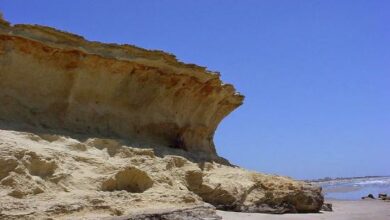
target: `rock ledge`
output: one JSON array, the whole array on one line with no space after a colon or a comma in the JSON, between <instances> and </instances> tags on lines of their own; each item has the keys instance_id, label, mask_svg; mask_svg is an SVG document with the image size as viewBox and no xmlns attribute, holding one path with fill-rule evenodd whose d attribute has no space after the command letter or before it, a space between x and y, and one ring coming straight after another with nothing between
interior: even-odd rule
<instances>
[{"instance_id":1,"label":"rock ledge","mask_svg":"<svg viewBox=\"0 0 390 220\"><path fill-rule=\"evenodd\" d=\"M129 139L135 144L142 145L169 146L190 151L202 152L206 155L216 155L213 139L214 132L222 119L242 103L244 97L235 91L232 85L222 83L218 73L208 71L203 67L192 64L185 64L176 60L175 56L159 51L151 51L128 45L105 44L88 41L76 35L37 25L12 25L1 19L0 24L0 104L0 119L16 122L23 122L46 128L63 129L76 132Z\"/></svg>"}]
</instances>

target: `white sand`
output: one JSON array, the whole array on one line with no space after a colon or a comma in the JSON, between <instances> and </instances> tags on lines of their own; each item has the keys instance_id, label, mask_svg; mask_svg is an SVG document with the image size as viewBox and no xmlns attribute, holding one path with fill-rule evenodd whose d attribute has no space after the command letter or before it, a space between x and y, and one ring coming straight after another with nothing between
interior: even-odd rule
<instances>
[{"instance_id":1,"label":"white sand","mask_svg":"<svg viewBox=\"0 0 390 220\"><path fill-rule=\"evenodd\" d=\"M326 201L333 204L333 212L323 212L315 214L290 214L276 215L270 214L248 213L238 213L234 212L218 211L218 215L222 216L224 220L268 220L316 220L316 219L325 220L329 219L336 220L390 220L390 201L367 200L362 201Z\"/></svg>"}]
</instances>

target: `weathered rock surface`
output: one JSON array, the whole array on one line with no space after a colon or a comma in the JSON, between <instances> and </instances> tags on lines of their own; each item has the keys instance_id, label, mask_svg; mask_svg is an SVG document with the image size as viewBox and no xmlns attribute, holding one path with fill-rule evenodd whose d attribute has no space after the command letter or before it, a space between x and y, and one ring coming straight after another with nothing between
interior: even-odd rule
<instances>
[{"instance_id":1,"label":"weathered rock surface","mask_svg":"<svg viewBox=\"0 0 390 220\"><path fill-rule=\"evenodd\" d=\"M239 168L233 168L218 164L205 163L199 167L203 168L202 172L196 171L187 172L186 178L189 185L189 189L198 195L205 201L216 206L219 209L246 212L286 213L287 212L312 212L319 209L323 202L320 188L299 182L286 177L261 174L249 171Z\"/></svg>"},{"instance_id":2,"label":"weathered rock surface","mask_svg":"<svg viewBox=\"0 0 390 220\"><path fill-rule=\"evenodd\" d=\"M173 149L168 147L152 148L135 148L130 146L126 140L103 139L77 135L62 136L37 130L33 133L17 131L22 129L8 129L0 131L0 218L40 218L51 217L56 219L67 218L80 218L93 219L97 217L120 216L128 216L146 209L167 209L190 208L211 204L219 209L248 212L265 212L274 213L297 212L315 212L320 209L323 201L320 188L285 177L255 173L236 167L223 165L213 162L194 163L181 156L161 154ZM0 124L2 128L7 127Z\"/></svg>"},{"instance_id":3,"label":"weathered rock surface","mask_svg":"<svg viewBox=\"0 0 390 220\"><path fill-rule=\"evenodd\" d=\"M140 213L136 213L126 216L114 217L110 217L104 219L106 220L146 220L144 219L153 220L183 220L181 219L190 220L218 220L222 219L220 216L216 215L215 208L211 206L202 206L183 209L158 210L154 210L150 212L144 211Z\"/></svg>"},{"instance_id":4,"label":"weathered rock surface","mask_svg":"<svg viewBox=\"0 0 390 220\"><path fill-rule=\"evenodd\" d=\"M231 85L222 83L218 73L207 71L204 67L178 62L174 56L160 51L150 51L128 45L104 44L86 41L81 37L38 25L19 25L11 26L4 21L0 25L0 119L11 121L29 123L41 127L65 129L75 132L121 137L130 140L134 143L170 146L191 151L203 152L207 155L216 155L213 140L214 132L222 119L242 103L243 97L237 93Z\"/></svg>"},{"instance_id":5,"label":"weathered rock surface","mask_svg":"<svg viewBox=\"0 0 390 220\"><path fill-rule=\"evenodd\" d=\"M128 219L146 217L187 219L215 218L215 210L209 204L219 209L247 212L283 213L288 212L318 212L324 200L320 188L285 177L261 174L226 165L228 162L216 154L213 142L213 134L220 121L230 112L242 103L243 97L235 92L233 86L222 84L218 75L196 65L180 63L171 55L158 51L149 51L126 45L121 46L89 42L80 37L42 26L20 25L11 26L5 21L0 19L0 218L11 219L91 219L118 216Z\"/></svg>"}]
</instances>

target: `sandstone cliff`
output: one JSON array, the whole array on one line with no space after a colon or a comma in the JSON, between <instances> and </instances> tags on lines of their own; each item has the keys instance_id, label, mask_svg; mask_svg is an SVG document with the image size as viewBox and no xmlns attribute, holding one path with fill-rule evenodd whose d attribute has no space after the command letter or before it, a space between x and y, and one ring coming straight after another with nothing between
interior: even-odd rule
<instances>
[{"instance_id":1,"label":"sandstone cliff","mask_svg":"<svg viewBox=\"0 0 390 220\"><path fill-rule=\"evenodd\" d=\"M86 41L82 37L45 27L34 25L19 25L11 26L3 21L0 25L0 119L28 123L43 127L65 129L75 132L121 137L130 140L134 143L170 146L191 151L203 152L209 155L216 155L213 140L214 132L222 119L238 106L242 104L243 97L237 93L231 85L222 83L218 73L207 71L204 67L178 62L174 56L160 51L150 51L128 45L104 44Z\"/></svg>"},{"instance_id":2,"label":"sandstone cliff","mask_svg":"<svg viewBox=\"0 0 390 220\"><path fill-rule=\"evenodd\" d=\"M127 45L104 44L86 41L81 37L46 27L30 25L11 25L0 18L0 218L35 219L49 218L62 219L76 218L91 219L113 216L124 216L127 220L159 215L165 218L216 219L215 208L234 211L279 213L292 212L318 212L323 202L320 188L285 177L255 173L231 166L216 154L213 142L213 134L220 121L242 103L244 97L235 92L232 86L221 82L219 75L196 65L180 63L173 56L160 51L150 51Z\"/></svg>"}]
</instances>

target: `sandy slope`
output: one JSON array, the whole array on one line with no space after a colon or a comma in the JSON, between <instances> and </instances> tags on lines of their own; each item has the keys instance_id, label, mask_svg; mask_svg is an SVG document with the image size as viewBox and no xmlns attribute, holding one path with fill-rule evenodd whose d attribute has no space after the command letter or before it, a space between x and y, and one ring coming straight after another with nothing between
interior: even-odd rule
<instances>
[{"instance_id":1,"label":"sandy slope","mask_svg":"<svg viewBox=\"0 0 390 220\"><path fill-rule=\"evenodd\" d=\"M314 220L318 219L325 220L329 219L330 220L390 220L390 202L380 201L375 200L371 201L366 200L364 201L327 201L333 204L334 212L323 212L316 214L294 214L274 215L270 214L250 213L239 213L233 212L217 211L218 215L222 216L224 220L235 220L239 219L244 220L307 220Z\"/></svg>"}]
</instances>

